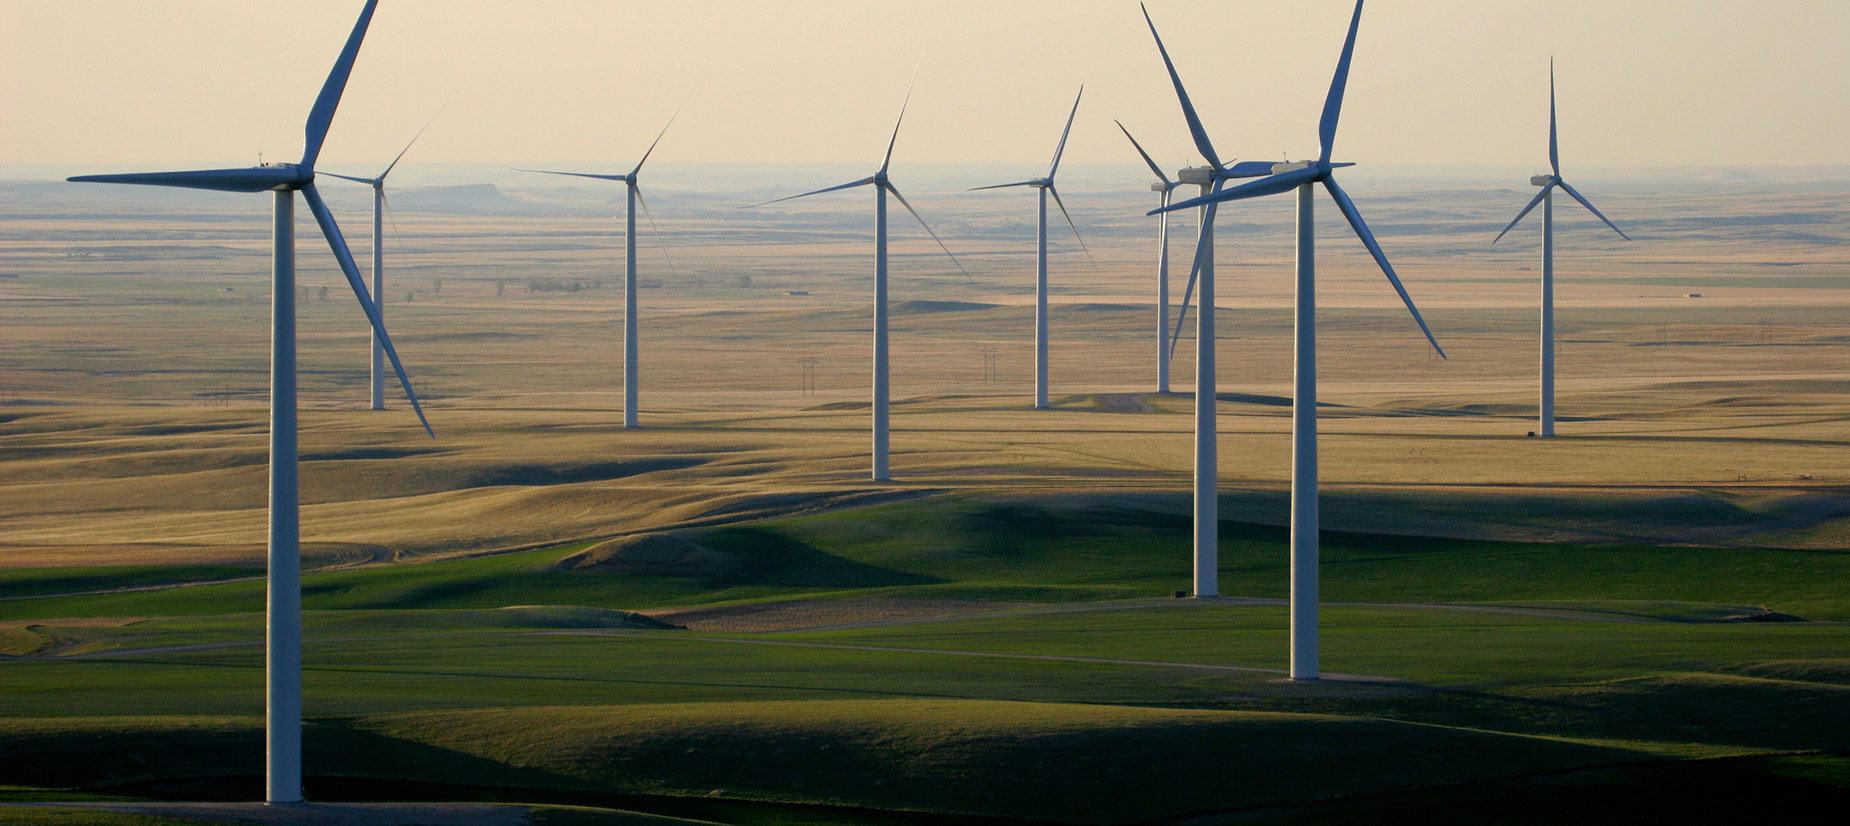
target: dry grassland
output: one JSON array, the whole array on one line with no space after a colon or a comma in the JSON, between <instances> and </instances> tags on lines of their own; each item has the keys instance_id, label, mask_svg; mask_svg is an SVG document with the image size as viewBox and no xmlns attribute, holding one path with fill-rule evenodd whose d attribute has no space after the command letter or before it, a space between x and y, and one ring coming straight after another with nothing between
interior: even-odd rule
<instances>
[{"instance_id":1,"label":"dry grassland","mask_svg":"<svg viewBox=\"0 0 1850 826\"><path fill-rule=\"evenodd\" d=\"M863 198L744 214L706 198L653 196L678 274L651 248L642 257L642 430L621 430L621 237L593 196L533 191L472 212L401 209L388 260L387 320L439 434L430 441L398 398L385 413L364 412L366 331L318 239L301 234L304 539L316 565L355 564L587 540L950 490L1172 497L1180 516L1191 454L1188 395L1154 396L1153 226L1140 196L1082 192L1069 196L1101 270L1093 273L1068 241L1055 237L1052 379L1058 410L1031 411L1032 243L1027 201L928 194L915 200L977 278L968 284L915 228L894 224L894 483L865 482L871 235ZM1487 242L1528 193L1373 187L1355 192L1451 359L1436 360L1362 249L1322 210L1320 289L1326 526L1448 535L1842 547L1850 544L1850 193L1629 188L1594 198L1640 240L1627 244L1564 214L1559 251L1560 440L1533 440L1537 228L1522 228L1494 249ZM264 536L268 304L265 203L9 184L1 210L0 336L0 567L260 561ZM1288 468L1290 210L1269 204L1222 213L1221 461L1230 519L1281 521ZM1184 339L1175 359L1176 390L1190 389L1193 341ZM337 201L364 261L361 208ZM802 393L800 358L815 358L815 394ZM997 347L1000 376L985 382L982 350ZM1750 523L1712 517L1717 507L1757 516ZM1179 231L1174 256L1185 263L1193 240Z\"/></svg>"}]
</instances>

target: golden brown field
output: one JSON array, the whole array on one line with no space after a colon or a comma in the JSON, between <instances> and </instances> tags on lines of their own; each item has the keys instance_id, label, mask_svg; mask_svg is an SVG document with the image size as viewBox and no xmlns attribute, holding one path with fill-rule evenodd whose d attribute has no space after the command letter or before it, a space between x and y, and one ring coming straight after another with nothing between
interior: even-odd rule
<instances>
[{"instance_id":1,"label":"golden brown field","mask_svg":"<svg viewBox=\"0 0 1850 826\"><path fill-rule=\"evenodd\" d=\"M1177 395L1154 396L1153 226L1145 194L1077 191L1069 197L1101 271L1055 234L1052 379L1058 410L1031 411L1032 202L924 192L914 200L977 279L968 284L913 225L894 222L894 484L865 481L872 240L867 198L851 196L780 211L740 212L710 196L651 195L678 274L644 235L641 431L621 430L621 238L594 190L512 190L507 210L438 211L445 189L404 198L388 248L386 318L439 434L428 440L390 384L386 413L364 411L366 330L318 238L301 233L304 539L322 565L481 552L808 510L939 489L1058 490L1070 495L1181 494L1188 482L1192 341L1185 337L1175 360ZM1850 257L1850 192L1628 184L1593 198L1640 240L1627 244L1566 213L1559 231L1559 440L1533 440L1537 227L1524 227L1493 249L1487 244L1528 193L1383 183L1356 186L1356 196L1451 358L1437 360L1332 208L1319 211L1326 527L1452 535L1843 547L1850 539ZM4 185L0 302L0 566L262 560L268 312L267 204L260 199L159 197L37 183ZM1287 210L1269 205L1222 213L1221 462L1228 518L1280 522L1288 467L1290 242ZM361 206L335 201L363 267L369 242ZM1177 229L1171 290L1180 299L1193 232ZM800 392L803 357L816 358L816 393ZM983 348L998 348L999 381L984 382ZM1715 516L1718 508L1761 515L1750 523Z\"/></svg>"}]
</instances>

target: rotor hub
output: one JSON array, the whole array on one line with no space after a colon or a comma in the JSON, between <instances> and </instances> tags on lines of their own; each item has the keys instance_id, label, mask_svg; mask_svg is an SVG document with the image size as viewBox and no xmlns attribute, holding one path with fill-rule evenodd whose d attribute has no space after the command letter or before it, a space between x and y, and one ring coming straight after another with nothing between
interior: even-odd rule
<instances>
[{"instance_id":1,"label":"rotor hub","mask_svg":"<svg viewBox=\"0 0 1850 826\"><path fill-rule=\"evenodd\" d=\"M294 180L283 182L271 187L271 191L294 191L302 189L314 181L314 171L312 165L295 164L283 162L263 164L261 168L265 168L294 171L295 175Z\"/></svg>"}]
</instances>

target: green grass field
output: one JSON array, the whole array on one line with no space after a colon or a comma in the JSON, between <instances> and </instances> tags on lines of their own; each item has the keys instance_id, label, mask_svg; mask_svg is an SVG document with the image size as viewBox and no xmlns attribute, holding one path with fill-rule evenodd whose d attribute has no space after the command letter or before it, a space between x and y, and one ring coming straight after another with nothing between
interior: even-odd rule
<instances>
[{"instance_id":1,"label":"green grass field","mask_svg":"<svg viewBox=\"0 0 1850 826\"><path fill-rule=\"evenodd\" d=\"M305 577L309 794L356 800L391 798L588 805L533 813L534 822L596 822L618 809L735 823L958 822L1140 823L1187 816L1205 822L1399 822L1433 804L1484 813L1561 788L1612 804L1610 823L1648 798L1693 816L1729 809L1671 793L1687 782L1734 782L1794 799L1843 801L1850 789L1850 552L1733 548L1568 545L1333 533L1325 541L1324 682L1285 682L1284 537L1278 529L1229 521L1223 531L1223 601L1182 600L1186 524L1166 497L955 494L679 533L668 546L631 541L315 573ZM210 582L249 570L209 568L172 573L206 585L52 597L54 587L85 591L109 575L86 569L14 571L24 598L0 602L1 628L41 649L0 663L0 797L18 802L76 796L235 799L252 797L262 740L261 582ZM862 605L881 600L960 605L947 616L879 618L760 631L680 630L645 615ZM58 822L59 813L0 808L0 822ZM1546 822L1554 804L1538 803L1522 822Z\"/></svg>"}]
</instances>

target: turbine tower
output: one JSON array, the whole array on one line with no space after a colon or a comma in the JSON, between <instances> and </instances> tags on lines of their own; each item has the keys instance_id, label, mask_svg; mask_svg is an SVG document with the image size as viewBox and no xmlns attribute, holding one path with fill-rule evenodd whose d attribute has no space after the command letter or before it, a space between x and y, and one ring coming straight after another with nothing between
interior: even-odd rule
<instances>
[{"instance_id":1,"label":"turbine tower","mask_svg":"<svg viewBox=\"0 0 1850 826\"><path fill-rule=\"evenodd\" d=\"M1159 250L1157 272L1157 311L1156 326L1158 393L1167 395L1170 391L1170 363L1173 352L1168 323L1169 299L1168 271L1169 267L1169 217L1166 212L1159 215ZM1182 185L1181 181L1171 181L1164 172L1120 122L1114 121L1158 179L1149 188L1160 195L1160 205L1166 207L1170 203L1174 189Z\"/></svg>"},{"instance_id":2,"label":"turbine tower","mask_svg":"<svg viewBox=\"0 0 1850 826\"><path fill-rule=\"evenodd\" d=\"M1297 191L1297 264L1294 349L1295 357L1290 543L1291 551L1290 601L1291 679L1312 681L1318 677L1318 578L1319 540L1314 263L1314 188L1321 183L1391 283L1440 357L1445 356L1351 199L1333 177L1333 169L1354 165L1330 160L1364 0L1357 1L1349 32L1325 103L1320 125L1321 153L1317 161L1276 164L1272 176L1163 208L1174 211L1206 204L1211 211L1217 204ZM1204 277L1203 321L1208 317L1209 300Z\"/></svg>"},{"instance_id":3,"label":"turbine tower","mask_svg":"<svg viewBox=\"0 0 1850 826\"><path fill-rule=\"evenodd\" d=\"M1213 223L1216 211L1210 203L1202 215L1196 253L1181 313L1185 315L1189 298L1199 276L1202 308L1197 327L1195 419L1193 580L1195 597L1218 597L1218 486L1217 405L1214 300L1214 262ZM1198 184L1204 196L1218 190L1227 180L1268 175L1272 164L1253 161L1224 166L1212 145L1173 64L1145 7L1144 16L1165 64L1196 147L1208 162L1208 166L1185 169L1178 172L1178 184ZM1182 320L1179 315L1176 328L1178 337ZM1175 207L1164 207L1156 213L1170 211Z\"/></svg>"},{"instance_id":4,"label":"turbine tower","mask_svg":"<svg viewBox=\"0 0 1850 826\"><path fill-rule=\"evenodd\" d=\"M1044 177L1025 181L975 188L970 191L1020 187L1031 187L1039 190L1039 204L1037 230L1037 297L1035 323L1036 347L1034 408L1048 409L1048 290L1047 267L1047 200L1050 194L1058 206L1095 271L1097 267L1092 260L1076 227L1058 194L1054 179L1083 91L1082 85L1054 154L1048 174Z\"/></svg>"},{"instance_id":5,"label":"turbine tower","mask_svg":"<svg viewBox=\"0 0 1850 826\"><path fill-rule=\"evenodd\" d=\"M301 638L296 363L294 194L300 191L381 344L426 432L434 436L340 230L315 185L315 164L378 1L367 0L356 24L312 108L306 127L305 153L298 164L281 163L249 168L71 177L69 181L167 186L245 193L272 192L274 204L269 519L266 648L266 801L273 804L301 803Z\"/></svg>"},{"instance_id":6,"label":"turbine tower","mask_svg":"<svg viewBox=\"0 0 1850 826\"><path fill-rule=\"evenodd\" d=\"M639 188L639 175L643 166L680 111L680 106L629 173L612 175L524 169L518 171L570 176L625 183L627 197L626 220L625 316L624 355L624 428L629 429L639 428L637 400L639 377L638 362L637 289L637 240L636 211L640 204L660 245L661 236ZM675 275L672 262L668 259L671 275ZM662 252L667 260L665 244Z\"/></svg>"},{"instance_id":7,"label":"turbine tower","mask_svg":"<svg viewBox=\"0 0 1850 826\"><path fill-rule=\"evenodd\" d=\"M1558 186L1624 239L1631 240L1584 197L1561 177L1558 148L1558 137L1553 64L1551 59L1550 70L1550 109L1549 152L1552 174L1532 177L1531 184L1542 187L1541 191L1493 241L1493 246L1539 204L1543 205L1543 228L1540 327L1540 378L1539 399L1540 437L1554 437L1555 331L1553 298L1554 276L1554 229L1553 190Z\"/></svg>"},{"instance_id":8,"label":"turbine tower","mask_svg":"<svg viewBox=\"0 0 1850 826\"><path fill-rule=\"evenodd\" d=\"M855 181L761 203L745 208L753 208L829 192L873 185L876 192L876 246L872 407L872 463L871 478L877 481L890 481L889 454L889 401L887 208L885 199L889 193L914 217L966 277L974 283L967 271L890 181L887 172L912 89L910 85L882 163L874 175Z\"/></svg>"},{"instance_id":9,"label":"turbine tower","mask_svg":"<svg viewBox=\"0 0 1850 826\"><path fill-rule=\"evenodd\" d=\"M397 164L442 110L441 106L392 162L375 178L368 179L331 173L323 173L332 177L369 185L374 191L372 219L373 238L372 255L373 276L372 293L382 318L383 310L383 238L382 213L389 210L384 192L384 183ZM370 346L370 409L384 411L384 348L381 342L379 328L373 328Z\"/></svg>"}]
</instances>

